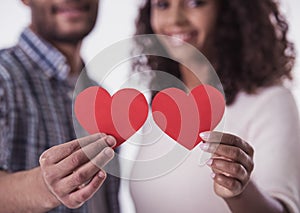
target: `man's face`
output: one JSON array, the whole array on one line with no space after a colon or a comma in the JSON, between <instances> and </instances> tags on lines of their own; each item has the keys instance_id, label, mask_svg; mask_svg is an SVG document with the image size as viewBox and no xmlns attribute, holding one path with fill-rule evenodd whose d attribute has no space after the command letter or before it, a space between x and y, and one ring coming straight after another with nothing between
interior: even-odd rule
<instances>
[{"instance_id":1,"label":"man's face","mask_svg":"<svg viewBox=\"0 0 300 213\"><path fill-rule=\"evenodd\" d=\"M95 24L97 16L98 6L98 0L23 0L31 9L32 14L32 18L31 29L38 34L44 38L49 41L58 42L77 42L83 39L93 28Z\"/></svg>"}]
</instances>

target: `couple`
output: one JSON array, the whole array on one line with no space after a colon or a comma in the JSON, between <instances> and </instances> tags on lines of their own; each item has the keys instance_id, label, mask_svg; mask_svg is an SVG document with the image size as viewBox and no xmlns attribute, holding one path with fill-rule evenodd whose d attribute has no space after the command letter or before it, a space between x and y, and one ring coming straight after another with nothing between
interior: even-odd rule
<instances>
[{"instance_id":1,"label":"couple","mask_svg":"<svg viewBox=\"0 0 300 213\"><path fill-rule=\"evenodd\" d=\"M175 37L191 44L203 53L211 63L219 76L226 96L226 120L223 134L215 131L204 134L202 138L205 142L200 147L204 152L213 153L206 167L198 167L190 160L200 152L197 150L175 170L163 176L146 181L130 182L131 194L138 212L300 212L300 167L298 163L300 144L298 112L291 94L282 84L284 79L290 79L295 57L293 46L286 38L288 24L279 12L277 3L270 0L261 1L213 0L146 0L140 9L136 25L136 34L160 34ZM98 190L102 190L101 205L106 206L100 212L119 212L118 195L119 180L102 169L114 156L113 147L117 141L111 136L101 133L77 139L74 132L72 121L72 101L68 94L73 91L75 82L84 65L80 53L82 39L93 29L96 20L99 0L22 0L31 10L32 17L30 26L22 32L17 46L0 51L0 149L0 212L88 212L87 202ZM147 62L136 64L140 67L149 66L154 70L163 70L180 79L189 90L200 84L199 80L185 67L175 62L151 56L147 58ZM181 48L182 43L174 38L173 42L162 43L168 54L178 57L186 55ZM96 166L86 157L84 150L94 150L93 160L97 161L100 168ZM138 155L142 156L147 150L141 149Z\"/></svg>"}]
</instances>

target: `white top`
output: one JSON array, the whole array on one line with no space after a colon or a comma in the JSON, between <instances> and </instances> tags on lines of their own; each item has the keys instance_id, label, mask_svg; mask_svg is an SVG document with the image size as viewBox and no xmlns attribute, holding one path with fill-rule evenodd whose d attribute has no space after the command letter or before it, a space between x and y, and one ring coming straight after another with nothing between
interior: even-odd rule
<instances>
[{"instance_id":1,"label":"white top","mask_svg":"<svg viewBox=\"0 0 300 213\"><path fill-rule=\"evenodd\" d=\"M239 94L234 104L226 108L225 122L220 125L224 132L232 133L242 138L251 144L255 149L254 158L255 167L252 174L252 178L258 186L275 197L279 198L284 201L292 212L300 213L300 131L297 107L289 90L281 86L277 86L264 89L255 95L250 95L243 93ZM199 147L195 147L193 151L189 152L190 154L178 167L174 166L170 172L155 178L155 171L150 171L145 163L145 166L133 167L133 178L141 180L130 181L130 189L135 205L137 213L164 213L168 212L177 213L187 212L189 213L208 212L221 213L230 212L225 202L213 192L213 181L210 176L212 170L207 166L199 163L200 157L204 161L207 157L201 157L202 152ZM151 160L158 158L167 153L177 144L166 136L162 136L154 143L150 143L140 149L137 160ZM145 180L143 174L149 175L150 180ZM160 162L157 166L157 170L160 170Z\"/></svg>"}]
</instances>

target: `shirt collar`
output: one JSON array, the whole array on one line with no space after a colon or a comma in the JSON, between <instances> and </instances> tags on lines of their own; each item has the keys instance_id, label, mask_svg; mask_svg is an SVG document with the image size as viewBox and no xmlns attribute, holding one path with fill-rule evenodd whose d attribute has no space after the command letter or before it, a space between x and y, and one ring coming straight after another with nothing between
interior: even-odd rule
<instances>
[{"instance_id":1,"label":"shirt collar","mask_svg":"<svg viewBox=\"0 0 300 213\"><path fill-rule=\"evenodd\" d=\"M70 71L70 68L64 55L57 50L57 49L47 42L36 35L30 28L26 28L22 33L19 40L19 45L28 56L44 71L46 75L50 78L54 77L60 80L64 80L67 78Z\"/></svg>"}]
</instances>

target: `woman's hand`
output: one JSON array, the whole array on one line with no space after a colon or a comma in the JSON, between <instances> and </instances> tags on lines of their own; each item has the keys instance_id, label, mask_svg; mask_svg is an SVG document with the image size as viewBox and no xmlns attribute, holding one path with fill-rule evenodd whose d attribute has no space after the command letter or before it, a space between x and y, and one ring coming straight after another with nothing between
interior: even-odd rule
<instances>
[{"instance_id":1,"label":"woman's hand","mask_svg":"<svg viewBox=\"0 0 300 213\"><path fill-rule=\"evenodd\" d=\"M200 144L201 149L207 152L212 153L212 157L207 163L208 166L210 166L213 172L212 177L214 180L214 189L216 194L221 197L225 199L234 197L240 195L245 189L250 179L251 173L254 167L253 160L253 155L254 151L252 147L246 142L240 138L236 136L219 132L204 132L199 135L203 139L203 143Z\"/></svg>"}]
</instances>

